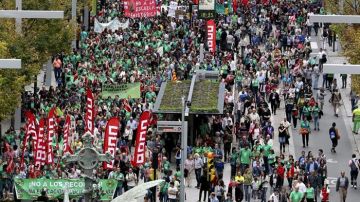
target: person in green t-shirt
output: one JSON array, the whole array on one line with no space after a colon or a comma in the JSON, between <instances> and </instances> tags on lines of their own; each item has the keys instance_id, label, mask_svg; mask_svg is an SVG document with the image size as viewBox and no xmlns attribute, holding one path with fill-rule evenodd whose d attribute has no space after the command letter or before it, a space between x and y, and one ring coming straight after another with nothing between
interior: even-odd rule
<instances>
[{"instance_id":1,"label":"person in green t-shirt","mask_svg":"<svg viewBox=\"0 0 360 202\"><path fill-rule=\"evenodd\" d=\"M311 132L310 124L308 120L304 117L302 121L301 120L300 128L301 126L300 131L300 133L302 136L303 147L308 146L309 139L309 135Z\"/></svg>"},{"instance_id":2,"label":"person in green t-shirt","mask_svg":"<svg viewBox=\"0 0 360 202\"><path fill-rule=\"evenodd\" d=\"M160 201L165 201L167 197L167 192L170 185L169 182L168 177L167 179L166 177L165 182L161 183L160 186L160 191L159 195L160 197Z\"/></svg>"},{"instance_id":3,"label":"person in green t-shirt","mask_svg":"<svg viewBox=\"0 0 360 202\"><path fill-rule=\"evenodd\" d=\"M236 173L237 162L239 154L238 153L236 150L236 148L233 148L232 151L232 153L230 157L231 173L231 177L235 177Z\"/></svg>"},{"instance_id":4,"label":"person in green t-shirt","mask_svg":"<svg viewBox=\"0 0 360 202\"><path fill-rule=\"evenodd\" d=\"M123 173L120 172L120 168L118 166L115 171L109 174L109 179L113 179L117 180L117 187L115 192L115 196L114 197L120 196L123 192L123 183L125 178L124 177Z\"/></svg>"},{"instance_id":5,"label":"person in green t-shirt","mask_svg":"<svg viewBox=\"0 0 360 202\"><path fill-rule=\"evenodd\" d=\"M251 162L252 152L250 149L248 144L247 143L244 149L243 147L240 151L240 163L241 171L244 171L247 167L248 169Z\"/></svg>"},{"instance_id":6,"label":"person in green t-shirt","mask_svg":"<svg viewBox=\"0 0 360 202\"><path fill-rule=\"evenodd\" d=\"M311 187L310 183L307 183L307 186L305 194L306 196L306 201L309 202L314 202L315 194L314 188L312 187Z\"/></svg>"},{"instance_id":7,"label":"person in green t-shirt","mask_svg":"<svg viewBox=\"0 0 360 202\"><path fill-rule=\"evenodd\" d=\"M145 95L146 101L149 103L151 103L155 101L155 99L154 99L156 96L155 92L153 92L150 88L149 90Z\"/></svg>"},{"instance_id":8,"label":"person in green t-shirt","mask_svg":"<svg viewBox=\"0 0 360 202\"><path fill-rule=\"evenodd\" d=\"M299 192L299 188L298 184L295 188L295 190L291 192L290 197L290 202L298 202L302 201L303 197L303 193Z\"/></svg>"},{"instance_id":9,"label":"person in green t-shirt","mask_svg":"<svg viewBox=\"0 0 360 202\"><path fill-rule=\"evenodd\" d=\"M272 150L271 148L270 153L268 156L268 162L271 167L274 168L275 164L276 157L275 153L273 149Z\"/></svg>"},{"instance_id":10,"label":"person in green t-shirt","mask_svg":"<svg viewBox=\"0 0 360 202\"><path fill-rule=\"evenodd\" d=\"M165 156L164 158L163 156L163 162L162 169L163 167L163 172L165 176L169 174L168 173L170 170L170 163Z\"/></svg>"},{"instance_id":11,"label":"person in green t-shirt","mask_svg":"<svg viewBox=\"0 0 360 202\"><path fill-rule=\"evenodd\" d=\"M321 111L319 106L317 102L314 107L313 105L312 112L314 123L314 130L318 130L319 132L319 125L320 111Z\"/></svg>"},{"instance_id":12,"label":"person in green t-shirt","mask_svg":"<svg viewBox=\"0 0 360 202\"><path fill-rule=\"evenodd\" d=\"M269 171L269 161L268 158L269 160L270 151L272 150L272 146L273 145L269 144L269 142L265 142L267 143L263 146L263 152L265 167L265 173L268 173Z\"/></svg>"}]
</instances>

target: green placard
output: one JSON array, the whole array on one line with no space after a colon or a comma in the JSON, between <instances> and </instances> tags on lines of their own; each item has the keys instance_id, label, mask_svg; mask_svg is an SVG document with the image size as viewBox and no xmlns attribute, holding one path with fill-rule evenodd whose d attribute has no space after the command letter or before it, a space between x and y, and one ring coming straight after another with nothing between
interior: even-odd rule
<instances>
[{"instance_id":1,"label":"green placard","mask_svg":"<svg viewBox=\"0 0 360 202\"><path fill-rule=\"evenodd\" d=\"M47 191L47 194L50 199L60 198L64 198L64 190L67 188L69 191L69 198L78 198L83 195L85 184L84 179L15 179L15 184L16 194L18 199L27 200L36 200L38 196L40 196L42 191L45 190ZM98 184L101 190L100 195L100 200L112 200L114 192L117 186L116 180L109 180L101 179Z\"/></svg>"},{"instance_id":2,"label":"green placard","mask_svg":"<svg viewBox=\"0 0 360 202\"><path fill-rule=\"evenodd\" d=\"M140 84L139 82L137 83L122 84L110 85L103 85L102 88L102 92L101 94L103 98L111 97L113 98L117 95L118 95L120 99L125 98L139 98L141 97L140 90Z\"/></svg>"},{"instance_id":3,"label":"green placard","mask_svg":"<svg viewBox=\"0 0 360 202\"><path fill-rule=\"evenodd\" d=\"M224 4L222 4L216 3L215 9L216 11L216 13L221 14L225 14L225 8Z\"/></svg>"}]
</instances>

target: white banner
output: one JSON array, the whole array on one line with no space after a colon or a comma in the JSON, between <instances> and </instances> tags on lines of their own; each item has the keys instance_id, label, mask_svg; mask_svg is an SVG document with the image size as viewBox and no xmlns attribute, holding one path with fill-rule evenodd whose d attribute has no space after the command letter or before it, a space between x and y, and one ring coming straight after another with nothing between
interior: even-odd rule
<instances>
[{"instance_id":1,"label":"white banner","mask_svg":"<svg viewBox=\"0 0 360 202\"><path fill-rule=\"evenodd\" d=\"M119 28L121 29L125 29L129 27L129 20L128 20L125 22L124 23L120 22L118 18L116 18L113 20L107 23L100 23L95 17L94 30L96 33L100 33L104 31L106 28L111 30L114 31L118 30Z\"/></svg>"}]
</instances>

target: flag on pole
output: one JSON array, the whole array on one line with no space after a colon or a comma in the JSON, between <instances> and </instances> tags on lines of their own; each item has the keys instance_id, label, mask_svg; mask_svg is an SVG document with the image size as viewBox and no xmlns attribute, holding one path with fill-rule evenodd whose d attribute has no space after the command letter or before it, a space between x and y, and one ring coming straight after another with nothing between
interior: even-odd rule
<instances>
[{"instance_id":1,"label":"flag on pole","mask_svg":"<svg viewBox=\"0 0 360 202\"><path fill-rule=\"evenodd\" d=\"M86 112L85 119L85 127L86 125L85 132L90 132L92 136L94 133L94 120L95 114L94 109L94 97L92 92L89 88L87 91Z\"/></svg>"},{"instance_id":2,"label":"flag on pole","mask_svg":"<svg viewBox=\"0 0 360 202\"><path fill-rule=\"evenodd\" d=\"M63 139L63 153L66 154L64 153L68 152L72 154L73 153L70 147L69 142L71 121L70 115L67 115L65 121L64 129L63 134L64 134Z\"/></svg>"},{"instance_id":3,"label":"flag on pole","mask_svg":"<svg viewBox=\"0 0 360 202\"><path fill-rule=\"evenodd\" d=\"M238 5L237 4L237 0L233 0L232 3L233 8L233 12L236 13Z\"/></svg>"},{"instance_id":4,"label":"flag on pole","mask_svg":"<svg viewBox=\"0 0 360 202\"><path fill-rule=\"evenodd\" d=\"M36 152L36 146L37 140L36 142L37 136L35 123L36 119L33 113L29 112L25 112L25 116L27 121L26 124L25 136L23 140L22 149L22 154L20 164L21 168L24 164L24 158L26 149L27 147L28 141L32 136L32 147L34 151L35 154Z\"/></svg>"},{"instance_id":5,"label":"flag on pole","mask_svg":"<svg viewBox=\"0 0 360 202\"><path fill-rule=\"evenodd\" d=\"M52 108L49 112L48 116L47 125L47 135L46 142L47 140L46 149L46 164L52 164L54 163L54 159L53 146L52 148L53 141L55 134L55 108Z\"/></svg>"},{"instance_id":6,"label":"flag on pole","mask_svg":"<svg viewBox=\"0 0 360 202\"><path fill-rule=\"evenodd\" d=\"M150 111L145 111L141 114L137 130L136 139L136 143L135 152L131 164L135 167L137 167L144 164L145 162L145 155L146 145L145 147L147 130L148 129L150 116L151 115Z\"/></svg>"},{"instance_id":7,"label":"flag on pole","mask_svg":"<svg viewBox=\"0 0 360 202\"><path fill-rule=\"evenodd\" d=\"M124 109L126 112L131 112L132 110L132 109L127 99L123 99Z\"/></svg>"},{"instance_id":8,"label":"flag on pole","mask_svg":"<svg viewBox=\"0 0 360 202\"><path fill-rule=\"evenodd\" d=\"M40 166L45 164L46 158L46 146L44 130L45 124L45 120L43 117L41 120L40 118L39 124L37 130L38 137L37 142L37 148L35 158L35 164L39 169L40 167Z\"/></svg>"},{"instance_id":9,"label":"flag on pole","mask_svg":"<svg viewBox=\"0 0 360 202\"><path fill-rule=\"evenodd\" d=\"M207 23L207 43L209 51L210 52L214 54L215 54L216 48L216 25L214 20L208 20Z\"/></svg>"},{"instance_id":10,"label":"flag on pole","mask_svg":"<svg viewBox=\"0 0 360 202\"><path fill-rule=\"evenodd\" d=\"M104 144L103 151L104 153L108 152L113 156L111 157L115 157L116 148L117 144L117 137L120 123L118 118L117 117L113 117L108 120L106 127L104 139ZM105 162L103 163L104 169L113 169L114 161L113 159L110 164Z\"/></svg>"}]
</instances>

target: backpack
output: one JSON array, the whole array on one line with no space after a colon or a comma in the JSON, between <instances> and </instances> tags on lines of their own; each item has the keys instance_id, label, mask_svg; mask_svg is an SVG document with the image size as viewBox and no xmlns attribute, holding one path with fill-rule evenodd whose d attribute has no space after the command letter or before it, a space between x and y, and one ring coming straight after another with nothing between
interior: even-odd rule
<instances>
[{"instance_id":1,"label":"backpack","mask_svg":"<svg viewBox=\"0 0 360 202\"><path fill-rule=\"evenodd\" d=\"M357 171L358 169L358 168L354 160L352 160L350 166L351 171Z\"/></svg>"},{"instance_id":2,"label":"backpack","mask_svg":"<svg viewBox=\"0 0 360 202\"><path fill-rule=\"evenodd\" d=\"M322 61L322 63L326 63L327 61L327 59L326 54L323 54L321 59Z\"/></svg>"},{"instance_id":3,"label":"backpack","mask_svg":"<svg viewBox=\"0 0 360 202\"><path fill-rule=\"evenodd\" d=\"M331 139L337 138L336 137L336 132L334 128L332 128L334 127L330 128L329 133Z\"/></svg>"}]
</instances>

